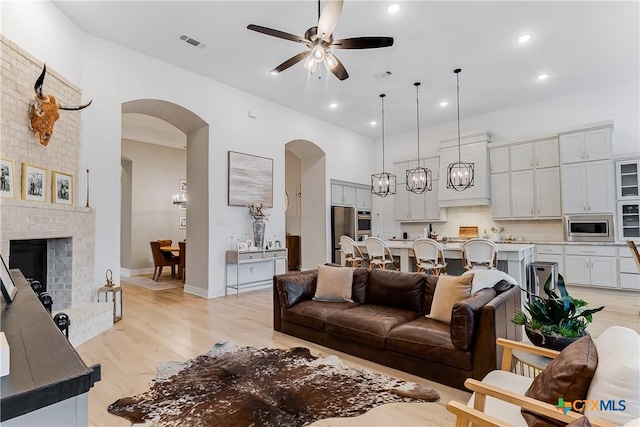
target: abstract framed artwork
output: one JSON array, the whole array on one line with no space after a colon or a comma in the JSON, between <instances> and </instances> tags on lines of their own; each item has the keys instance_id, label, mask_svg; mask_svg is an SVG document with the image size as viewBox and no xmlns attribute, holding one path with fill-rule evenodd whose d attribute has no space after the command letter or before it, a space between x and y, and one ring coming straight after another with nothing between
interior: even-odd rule
<instances>
[{"instance_id":1,"label":"abstract framed artwork","mask_svg":"<svg viewBox=\"0 0 640 427\"><path fill-rule=\"evenodd\" d=\"M5 159L0 159L0 196L12 198L15 197L14 180L14 161Z\"/></svg>"},{"instance_id":2,"label":"abstract framed artwork","mask_svg":"<svg viewBox=\"0 0 640 427\"><path fill-rule=\"evenodd\" d=\"M22 172L22 200L39 201L46 202L46 170L36 166L25 163L23 163Z\"/></svg>"},{"instance_id":3,"label":"abstract framed artwork","mask_svg":"<svg viewBox=\"0 0 640 427\"><path fill-rule=\"evenodd\" d=\"M52 171L52 203L71 205L73 200L73 177L72 175L57 171Z\"/></svg>"},{"instance_id":4,"label":"abstract framed artwork","mask_svg":"<svg viewBox=\"0 0 640 427\"><path fill-rule=\"evenodd\" d=\"M273 207L273 159L230 151L228 153L228 206L242 206L246 207L255 203L261 203L267 207Z\"/></svg>"}]
</instances>

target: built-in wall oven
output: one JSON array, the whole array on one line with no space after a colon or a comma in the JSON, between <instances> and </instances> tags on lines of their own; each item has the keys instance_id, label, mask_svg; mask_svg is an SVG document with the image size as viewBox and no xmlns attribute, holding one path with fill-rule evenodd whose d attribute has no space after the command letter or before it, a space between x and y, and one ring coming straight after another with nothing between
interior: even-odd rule
<instances>
[{"instance_id":1,"label":"built-in wall oven","mask_svg":"<svg viewBox=\"0 0 640 427\"><path fill-rule=\"evenodd\" d=\"M564 235L565 241L574 242L611 242L615 241L613 215L574 215L570 216L564 216Z\"/></svg>"},{"instance_id":2,"label":"built-in wall oven","mask_svg":"<svg viewBox=\"0 0 640 427\"><path fill-rule=\"evenodd\" d=\"M371 236L371 211L357 211L357 219L356 223L357 227L357 234L358 240L362 240L367 236Z\"/></svg>"}]
</instances>

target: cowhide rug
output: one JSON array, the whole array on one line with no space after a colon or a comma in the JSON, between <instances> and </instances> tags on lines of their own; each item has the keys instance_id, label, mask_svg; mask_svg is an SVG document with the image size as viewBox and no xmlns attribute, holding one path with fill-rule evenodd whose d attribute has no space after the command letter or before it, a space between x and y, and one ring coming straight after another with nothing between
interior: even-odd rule
<instances>
[{"instance_id":1,"label":"cowhide rug","mask_svg":"<svg viewBox=\"0 0 640 427\"><path fill-rule=\"evenodd\" d=\"M308 348L279 349L244 347L223 343L216 344L210 352L184 362L166 362L158 364L158 376L150 382L150 390L139 395L119 399L107 408L110 413L129 419L133 423L162 426L302 426L324 418L357 416L379 405L395 402L433 402L441 398L435 390L414 383L397 380L362 369L346 366L335 356L320 358L312 356Z\"/></svg>"}]
</instances>

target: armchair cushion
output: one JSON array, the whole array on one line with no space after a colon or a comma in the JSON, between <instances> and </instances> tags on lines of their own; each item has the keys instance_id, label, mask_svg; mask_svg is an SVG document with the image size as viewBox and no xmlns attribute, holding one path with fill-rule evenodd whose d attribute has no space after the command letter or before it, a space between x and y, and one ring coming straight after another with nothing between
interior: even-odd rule
<instances>
[{"instance_id":1,"label":"armchair cushion","mask_svg":"<svg viewBox=\"0 0 640 427\"><path fill-rule=\"evenodd\" d=\"M313 300L332 302L351 302L353 275L353 268L325 266L327 265L318 265L317 284Z\"/></svg>"},{"instance_id":2,"label":"armchair cushion","mask_svg":"<svg viewBox=\"0 0 640 427\"><path fill-rule=\"evenodd\" d=\"M598 363L598 357L596 347L589 334L568 345L534 380L524 395L556 406L559 398L563 398L566 403L586 399L590 384ZM534 426L565 425L522 409L522 414L530 427Z\"/></svg>"},{"instance_id":3,"label":"armchair cushion","mask_svg":"<svg viewBox=\"0 0 640 427\"><path fill-rule=\"evenodd\" d=\"M609 410L596 410L590 405L585 406L585 415L591 418L607 421L617 425L624 425L640 416L640 335L632 329L616 326L607 328L594 342L598 353L598 366L591 382L587 395L587 399L605 401L610 405L613 401L615 406L609 406ZM625 407L622 411L622 403Z\"/></svg>"},{"instance_id":4,"label":"armchair cushion","mask_svg":"<svg viewBox=\"0 0 640 427\"><path fill-rule=\"evenodd\" d=\"M427 317L447 324L451 324L452 310L455 304L468 298L470 294L473 275L457 276L441 275L438 279L432 303L431 310Z\"/></svg>"},{"instance_id":5,"label":"armchair cushion","mask_svg":"<svg viewBox=\"0 0 640 427\"><path fill-rule=\"evenodd\" d=\"M418 313L423 313L425 275L412 273L407 273L378 269L374 269L369 272L369 276L368 287L366 291L366 304L385 306L412 311Z\"/></svg>"}]
</instances>

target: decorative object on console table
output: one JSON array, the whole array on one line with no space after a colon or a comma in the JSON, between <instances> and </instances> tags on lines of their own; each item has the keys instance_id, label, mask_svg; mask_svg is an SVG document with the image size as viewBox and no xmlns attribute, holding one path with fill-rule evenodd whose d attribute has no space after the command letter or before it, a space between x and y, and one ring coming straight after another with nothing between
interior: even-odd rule
<instances>
[{"instance_id":1,"label":"decorative object on console table","mask_svg":"<svg viewBox=\"0 0 640 427\"><path fill-rule=\"evenodd\" d=\"M106 272L106 284L102 287L98 289L98 302L112 302L113 306L113 321L114 323L122 319L123 315L123 307L122 288L118 285L114 284L112 280L112 272L109 268Z\"/></svg>"},{"instance_id":2,"label":"decorative object on console table","mask_svg":"<svg viewBox=\"0 0 640 427\"><path fill-rule=\"evenodd\" d=\"M249 206L249 212L250 216L254 219L253 226L253 230L254 246L260 250L264 249L265 227L265 220L268 220L269 215L266 211L266 207L261 203L255 203Z\"/></svg>"},{"instance_id":3,"label":"decorative object on console table","mask_svg":"<svg viewBox=\"0 0 640 427\"><path fill-rule=\"evenodd\" d=\"M228 154L228 206L246 206L249 204L257 202L267 207L273 207L273 159L229 151Z\"/></svg>"},{"instance_id":4,"label":"decorative object on console table","mask_svg":"<svg viewBox=\"0 0 640 427\"><path fill-rule=\"evenodd\" d=\"M589 304L583 300L573 298L567 292L562 275L558 274L557 288L560 292L560 297L551 289L552 275L547 280L543 288L548 298L544 299L536 295L533 296L533 303L525 302L525 307L530 316L518 309L512 321L515 325L524 325L526 333L532 343L538 346L549 348L560 351L571 343L587 334L586 328L592 321L592 315L602 310L604 306L593 309L584 309Z\"/></svg>"},{"instance_id":5,"label":"decorative object on console table","mask_svg":"<svg viewBox=\"0 0 640 427\"><path fill-rule=\"evenodd\" d=\"M459 73L463 70L459 69L455 69L454 72L456 74L457 88L457 115L458 137L458 162L452 163L448 165L447 176L447 188L457 191L463 191L473 186L474 184L474 163L461 162L460 131L459 86Z\"/></svg>"},{"instance_id":6,"label":"decorative object on console table","mask_svg":"<svg viewBox=\"0 0 640 427\"><path fill-rule=\"evenodd\" d=\"M72 175L57 171L52 171L52 191L51 198L53 203L71 205L73 204L73 177Z\"/></svg>"}]
</instances>

